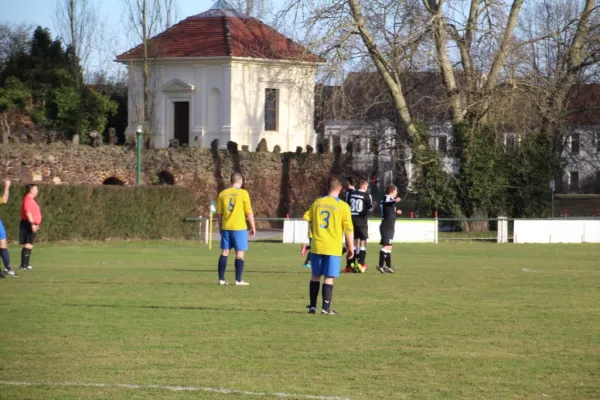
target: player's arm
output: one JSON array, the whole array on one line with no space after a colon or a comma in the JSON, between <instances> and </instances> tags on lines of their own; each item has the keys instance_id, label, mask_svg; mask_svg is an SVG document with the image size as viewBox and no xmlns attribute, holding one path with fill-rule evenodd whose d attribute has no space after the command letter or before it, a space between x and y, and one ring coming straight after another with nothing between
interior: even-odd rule
<instances>
[{"instance_id":1,"label":"player's arm","mask_svg":"<svg viewBox=\"0 0 600 400\"><path fill-rule=\"evenodd\" d=\"M307 227L308 232L307 232L309 239L311 235L311 214L312 206L311 204L311 208L305 212L303 216L303 220L308 222L308 229Z\"/></svg>"},{"instance_id":2,"label":"player's arm","mask_svg":"<svg viewBox=\"0 0 600 400\"><path fill-rule=\"evenodd\" d=\"M248 222L250 226L250 235L251 237L255 236L256 232L256 228L255 223L249 195L246 191L245 193L243 202L244 210L244 211L248 220Z\"/></svg>"},{"instance_id":3,"label":"player's arm","mask_svg":"<svg viewBox=\"0 0 600 400\"><path fill-rule=\"evenodd\" d=\"M368 194L368 204L366 208L367 208L368 212L370 212L374 211L375 207L375 202L374 204L372 198L371 194Z\"/></svg>"},{"instance_id":4,"label":"player's arm","mask_svg":"<svg viewBox=\"0 0 600 400\"><path fill-rule=\"evenodd\" d=\"M222 222L223 206L222 201L223 203L223 199L221 195L219 195L217 202L217 207L216 214L215 212L216 218L217 226L220 232L222 229Z\"/></svg>"},{"instance_id":5,"label":"player's arm","mask_svg":"<svg viewBox=\"0 0 600 400\"><path fill-rule=\"evenodd\" d=\"M347 258L351 260L354 256L354 240L352 219L349 206L344 212L343 210L342 223L342 228L346 239L347 253Z\"/></svg>"},{"instance_id":6,"label":"player's arm","mask_svg":"<svg viewBox=\"0 0 600 400\"><path fill-rule=\"evenodd\" d=\"M26 203L26 207L25 209L26 213L25 213L28 220L31 225L32 230L35 234L39 228L39 226L38 225L34 223L34 220L32 212L28 211L28 206L27 208L28 203Z\"/></svg>"},{"instance_id":7,"label":"player's arm","mask_svg":"<svg viewBox=\"0 0 600 400\"><path fill-rule=\"evenodd\" d=\"M8 179L7 178L4 182L5 186L4 187L4 191L1 199L0 200L0 204L5 204L8 202L9 196L9 189L11 185L11 181Z\"/></svg>"}]
</instances>

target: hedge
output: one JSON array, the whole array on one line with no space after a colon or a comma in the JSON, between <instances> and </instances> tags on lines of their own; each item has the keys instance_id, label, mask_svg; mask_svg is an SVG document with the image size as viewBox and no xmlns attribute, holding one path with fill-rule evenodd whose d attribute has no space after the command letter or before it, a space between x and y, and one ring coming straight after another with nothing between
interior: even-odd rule
<instances>
[{"instance_id":1,"label":"hedge","mask_svg":"<svg viewBox=\"0 0 600 400\"><path fill-rule=\"evenodd\" d=\"M38 241L129 239L191 238L194 233L195 225L183 223L183 218L196 215L193 192L187 188L168 186L131 187L117 186L89 186L39 185L39 193L36 199L40 205L43 216L43 221L38 236ZM8 204L0 206L0 216L7 231L9 241L18 241L18 230L21 204L24 193L24 186L12 184ZM4 189L2 184L0 197Z\"/></svg>"}]
</instances>

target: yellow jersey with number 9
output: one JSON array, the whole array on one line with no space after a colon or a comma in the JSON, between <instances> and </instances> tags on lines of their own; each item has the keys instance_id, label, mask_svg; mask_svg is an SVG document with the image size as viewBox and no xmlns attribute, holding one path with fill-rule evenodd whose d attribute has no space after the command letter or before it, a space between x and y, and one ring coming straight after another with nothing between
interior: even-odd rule
<instances>
[{"instance_id":1,"label":"yellow jersey with number 9","mask_svg":"<svg viewBox=\"0 0 600 400\"><path fill-rule=\"evenodd\" d=\"M308 221L312 233L311 252L315 254L324 255L341 256L344 233L353 233L353 227L350 208L348 204L337 198L329 196L325 196L314 201L309 210L304 216L304 219Z\"/></svg>"},{"instance_id":2,"label":"yellow jersey with number 9","mask_svg":"<svg viewBox=\"0 0 600 400\"><path fill-rule=\"evenodd\" d=\"M217 205L217 214L222 215L222 224L221 229L234 231L247 229L246 218L246 214L252 213L250 198L248 193L246 190L233 187L222 191L219 195Z\"/></svg>"}]
</instances>

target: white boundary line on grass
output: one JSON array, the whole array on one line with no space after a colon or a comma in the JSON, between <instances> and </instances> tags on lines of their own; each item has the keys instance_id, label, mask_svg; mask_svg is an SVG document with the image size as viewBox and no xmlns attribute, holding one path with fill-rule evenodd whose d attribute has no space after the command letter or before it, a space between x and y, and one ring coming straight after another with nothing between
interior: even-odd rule
<instances>
[{"instance_id":1,"label":"white boundary line on grass","mask_svg":"<svg viewBox=\"0 0 600 400\"><path fill-rule=\"evenodd\" d=\"M291 398L317 400L350 400L352 399L342 397L332 396L304 395L300 394L280 393L255 392L231 389L187 386L155 385L121 384L95 383L59 382L34 382L6 381L0 380L0 385L27 386L56 386L79 387L123 388L132 389L158 389L174 391L197 391L218 393L225 394L238 394L256 396L270 396L284 398Z\"/></svg>"}]
</instances>

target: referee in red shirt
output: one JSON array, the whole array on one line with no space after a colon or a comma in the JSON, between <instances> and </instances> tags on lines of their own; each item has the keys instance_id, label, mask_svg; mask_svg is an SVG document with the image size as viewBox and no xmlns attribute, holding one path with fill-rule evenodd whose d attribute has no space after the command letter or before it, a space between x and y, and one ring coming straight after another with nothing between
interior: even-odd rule
<instances>
[{"instance_id":1,"label":"referee in red shirt","mask_svg":"<svg viewBox=\"0 0 600 400\"><path fill-rule=\"evenodd\" d=\"M35 200L39 190L37 185L33 184L28 184L26 187L26 194L23 200L21 211L21 220L19 234L20 244L24 245L21 254L21 261L20 270L31 270L32 268L29 264L31 254L35 240L36 234L42 221L42 216L39 205Z\"/></svg>"}]
</instances>

